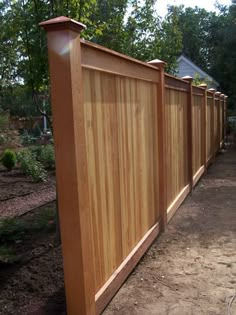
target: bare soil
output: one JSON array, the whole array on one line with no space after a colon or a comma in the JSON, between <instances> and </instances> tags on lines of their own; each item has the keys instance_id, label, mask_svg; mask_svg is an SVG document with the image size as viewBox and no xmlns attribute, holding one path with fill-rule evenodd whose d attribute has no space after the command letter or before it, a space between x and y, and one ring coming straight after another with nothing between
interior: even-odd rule
<instances>
[{"instance_id":1,"label":"bare soil","mask_svg":"<svg viewBox=\"0 0 236 315\"><path fill-rule=\"evenodd\" d=\"M40 182L36 183L27 177L18 169L10 171L11 172L1 169L0 172L0 218L12 217L16 216L21 215L33 209L43 205L56 199L55 180L55 175L53 172L49 173L48 181L44 182Z\"/></svg>"},{"instance_id":2,"label":"bare soil","mask_svg":"<svg viewBox=\"0 0 236 315\"><path fill-rule=\"evenodd\" d=\"M214 164L210 167L206 176L199 182L192 195L187 198L168 226L167 231L156 240L141 262L123 286L105 311L104 315L119 314L126 315L155 315L197 315L220 315L227 314L227 307L231 296L236 293L236 151L232 150L219 155ZM232 315L236 315L236 300L232 307Z\"/></svg>"},{"instance_id":3,"label":"bare soil","mask_svg":"<svg viewBox=\"0 0 236 315\"><path fill-rule=\"evenodd\" d=\"M210 167L206 176L199 182L192 195L188 197L169 224L165 233L158 237L137 267L119 291L105 311L103 315L146 315L166 315L214 315L227 314L227 306L231 296L236 293L236 150L231 150L217 156L215 163ZM38 235L32 235L32 242L25 243L23 249L29 256L29 252L37 253L39 248L46 248L37 254L33 254L28 262L17 263L9 266L0 266L0 315L12 314L17 315L59 315L66 314L65 304L61 248L55 244L55 230ZM236 314L236 301L232 306L232 315Z\"/></svg>"}]
</instances>

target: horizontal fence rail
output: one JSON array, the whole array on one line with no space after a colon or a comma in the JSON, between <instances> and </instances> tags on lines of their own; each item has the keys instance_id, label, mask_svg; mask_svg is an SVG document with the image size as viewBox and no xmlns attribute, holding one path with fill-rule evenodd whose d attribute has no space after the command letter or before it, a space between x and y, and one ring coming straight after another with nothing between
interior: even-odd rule
<instances>
[{"instance_id":1,"label":"horizontal fence rail","mask_svg":"<svg viewBox=\"0 0 236 315\"><path fill-rule=\"evenodd\" d=\"M148 63L142 62L81 39L80 33L84 26L68 18L61 17L41 23L47 32L51 85L51 92L55 145L58 195L67 306L67 314L72 315L100 314L159 233L164 230L167 223L206 170L221 147L225 136L225 127L226 97L219 92L192 85L192 79L187 77L180 79L164 73L165 62L154 60Z\"/></svg>"}]
</instances>

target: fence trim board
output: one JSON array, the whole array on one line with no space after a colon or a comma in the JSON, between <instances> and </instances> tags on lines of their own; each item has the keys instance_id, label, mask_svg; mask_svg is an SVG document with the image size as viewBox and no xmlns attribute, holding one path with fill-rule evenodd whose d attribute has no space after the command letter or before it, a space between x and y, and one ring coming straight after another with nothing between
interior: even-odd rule
<instances>
[{"instance_id":1,"label":"fence trim board","mask_svg":"<svg viewBox=\"0 0 236 315\"><path fill-rule=\"evenodd\" d=\"M189 194L190 190L190 184L189 184L185 186L175 199L168 208L167 211L167 222L169 223L172 218L175 214L178 209L184 201L188 194Z\"/></svg>"},{"instance_id":2,"label":"fence trim board","mask_svg":"<svg viewBox=\"0 0 236 315\"><path fill-rule=\"evenodd\" d=\"M194 188L204 173L205 169L204 170L204 165L202 166L201 167L193 177L193 186Z\"/></svg>"},{"instance_id":3,"label":"fence trim board","mask_svg":"<svg viewBox=\"0 0 236 315\"><path fill-rule=\"evenodd\" d=\"M177 77L172 75L168 73L165 73L165 76L168 78L172 79L176 81L181 82L184 84L187 84L187 82L182 78Z\"/></svg>"},{"instance_id":4,"label":"fence trim board","mask_svg":"<svg viewBox=\"0 0 236 315\"><path fill-rule=\"evenodd\" d=\"M165 88L178 91L183 92L188 92L188 88L184 89L186 88L180 88L165 84Z\"/></svg>"},{"instance_id":5,"label":"fence trim board","mask_svg":"<svg viewBox=\"0 0 236 315\"><path fill-rule=\"evenodd\" d=\"M198 96L202 97L203 95L204 94L196 93L193 92L192 95L194 96Z\"/></svg>"},{"instance_id":6,"label":"fence trim board","mask_svg":"<svg viewBox=\"0 0 236 315\"><path fill-rule=\"evenodd\" d=\"M95 295L96 307L96 314L100 314L105 308L109 302L119 289L131 272L135 267L138 263L147 250L156 239L160 232L160 222L157 222L144 236L135 247L118 268L104 285Z\"/></svg>"},{"instance_id":7,"label":"fence trim board","mask_svg":"<svg viewBox=\"0 0 236 315\"><path fill-rule=\"evenodd\" d=\"M159 70L153 66L149 66L149 64L142 62L137 62L133 59L126 56L118 53L114 53L108 49L104 49L97 45L93 44L89 44L86 42L81 41L82 46L81 55L81 59L82 67L96 70L106 72L113 74L144 80L151 82L159 83L160 79L158 73L159 75Z\"/></svg>"}]
</instances>

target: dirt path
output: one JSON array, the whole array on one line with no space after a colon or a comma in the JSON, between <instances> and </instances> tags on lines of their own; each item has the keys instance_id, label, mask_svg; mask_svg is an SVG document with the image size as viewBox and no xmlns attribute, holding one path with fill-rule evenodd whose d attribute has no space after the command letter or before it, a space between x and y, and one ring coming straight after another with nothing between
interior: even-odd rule
<instances>
[{"instance_id":1,"label":"dirt path","mask_svg":"<svg viewBox=\"0 0 236 315\"><path fill-rule=\"evenodd\" d=\"M208 174L201 180L191 196L189 196L170 223L165 234L158 238L140 263L105 311L103 315L133 315L220 315L227 314L227 303L232 295L236 293L236 150L224 153L218 156L214 165L208 170ZM236 315L236 300L232 308L232 315Z\"/></svg>"}]
</instances>

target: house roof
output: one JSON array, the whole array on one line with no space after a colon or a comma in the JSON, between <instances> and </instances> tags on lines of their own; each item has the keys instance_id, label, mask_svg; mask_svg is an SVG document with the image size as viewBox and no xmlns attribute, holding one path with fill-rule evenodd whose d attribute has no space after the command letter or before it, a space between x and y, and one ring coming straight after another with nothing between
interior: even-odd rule
<instances>
[{"instance_id":1,"label":"house roof","mask_svg":"<svg viewBox=\"0 0 236 315\"><path fill-rule=\"evenodd\" d=\"M203 78L208 77L215 85L219 86L219 83L212 77L208 74L195 64L192 61L182 54L177 60L178 62L183 61L184 61L191 66L194 70L200 74Z\"/></svg>"}]
</instances>

